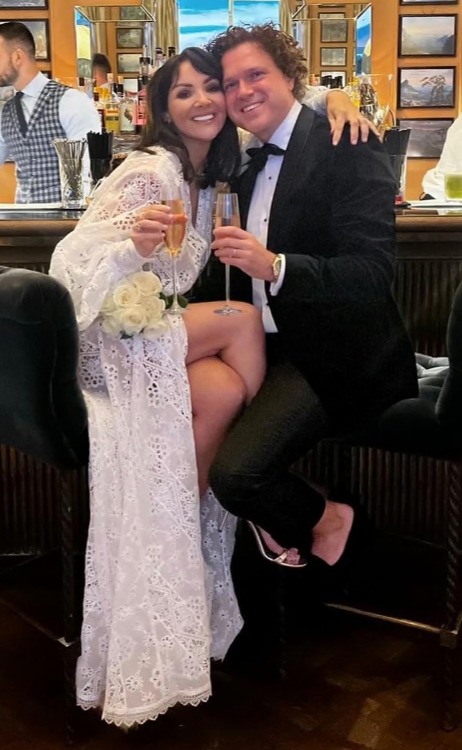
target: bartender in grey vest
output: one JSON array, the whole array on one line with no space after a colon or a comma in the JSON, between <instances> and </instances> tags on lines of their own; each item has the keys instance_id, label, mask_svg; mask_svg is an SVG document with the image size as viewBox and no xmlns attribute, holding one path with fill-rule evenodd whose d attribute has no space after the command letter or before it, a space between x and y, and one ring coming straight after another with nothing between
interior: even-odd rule
<instances>
[{"instance_id":1,"label":"bartender in grey vest","mask_svg":"<svg viewBox=\"0 0 462 750\"><path fill-rule=\"evenodd\" d=\"M15 162L17 183L16 202L46 203L61 201L58 159L52 141L57 138L82 139L90 131L99 132L101 128L99 115L92 101L83 93L48 79L39 69L35 60L35 43L32 35L26 26L18 22L0 23L0 86L13 86L16 95L7 101L0 112L0 165L9 157Z\"/></svg>"}]
</instances>

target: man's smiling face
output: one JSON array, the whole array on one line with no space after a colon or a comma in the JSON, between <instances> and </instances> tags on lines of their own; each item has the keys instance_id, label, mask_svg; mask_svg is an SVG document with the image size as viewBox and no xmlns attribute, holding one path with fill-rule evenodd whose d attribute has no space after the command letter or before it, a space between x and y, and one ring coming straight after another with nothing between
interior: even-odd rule
<instances>
[{"instance_id":1,"label":"man's smiling face","mask_svg":"<svg viewBox=\"0 0 462 750\"><path fill-rule=\"evenodd\" d=\"M225 52L222 58L224 89L229 117L240 127L245 129L257 136L263 142L268 141L287 115L294 102L293 90L294 84L293 79L287 78L277 66L270 55L259 44L252 42L245 42Z\"/></svg>"}]
</instances>

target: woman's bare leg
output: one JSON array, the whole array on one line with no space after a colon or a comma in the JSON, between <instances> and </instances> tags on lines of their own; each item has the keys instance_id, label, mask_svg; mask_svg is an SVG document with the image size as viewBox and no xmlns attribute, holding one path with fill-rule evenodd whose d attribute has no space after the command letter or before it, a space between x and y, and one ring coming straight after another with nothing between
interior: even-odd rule
<instances>
[{"instance_id":1,"label":"woman's bare leg","mask_svg":"<svg viewBox=\"0 0 462 750\"><path fill-rule=\"evenodd\" d=\"M203 358L217 356L240 376L245 386L246 403L250 402L260 388L265 372L264 333L260 311L253 306L242 302L233 302L233 307L237 307L241 310L240 314L225 316L217 315L214 311L217 307L217 302L190 303L183 317L188 332L188 352L186 360L187 366Z\"/></svg>"},{"instance_id":2,"label":"woman's bare leg","mask_svg":"<svg viewBox=\"0 0 462 750\"><path fill-rule=\"evenodd\" d=\"M190 385L193 419L193 426L198 473L200 497L204 494L208 486L208 474L210 466L230 426L239 414L246 400L246 389L240 376L226 364L217 357L208 357L196 361L187 366L187 371Z\"/></svg>"}]
</instances>

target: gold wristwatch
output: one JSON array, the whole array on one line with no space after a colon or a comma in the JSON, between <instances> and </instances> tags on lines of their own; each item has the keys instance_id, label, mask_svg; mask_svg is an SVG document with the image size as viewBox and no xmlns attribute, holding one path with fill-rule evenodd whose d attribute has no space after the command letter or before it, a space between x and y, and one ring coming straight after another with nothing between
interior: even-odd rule
<instances>
[{"instance_id":1,"label":"gold wristwatch","mask_svg":"<svg viewBox=\"0 0 462 750\"><path fill-rule=\"evenodd\" d=\"M278 279L281 271L282 265L283 256L281 254L277 254L273 262L272 263L273 279L273 283L277 282Z\"/></svg>"}]
</instances>

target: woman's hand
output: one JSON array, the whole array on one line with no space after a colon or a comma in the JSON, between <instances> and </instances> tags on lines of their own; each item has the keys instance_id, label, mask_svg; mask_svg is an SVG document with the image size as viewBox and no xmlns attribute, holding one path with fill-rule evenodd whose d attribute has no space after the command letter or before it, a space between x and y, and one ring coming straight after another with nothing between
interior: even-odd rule
<instances>
[{"instance_id":1,"label":"woman's hand","mask_svg":"<svg viewBox=\"0 0 462 750\"><path fill-rule=\"evenodd\" d=\"M162 205L153 205L142 209L136 218L130 237L132 240L139 255L148 258L153 255L160 245L164 242L166 230L171 221L171 207Z\"/></svg>"},{"instance_id":2,"label":"woman's hand","mask_svg":"<svg viewBox=\"0 0 462 750\"><path fill-rule=\"evenodd\" d=\"M349 96L343 90L335 89L328 92L327 97L327 116L331 127L332 139L333 145L338 145L346 123L350 123L350 140L353 145L357 144L360 132L362 142L367 142L370 130L378 136L380 135L374 125L365 117L360 112L353 104Z\"/></svg>"}]
</instances>

